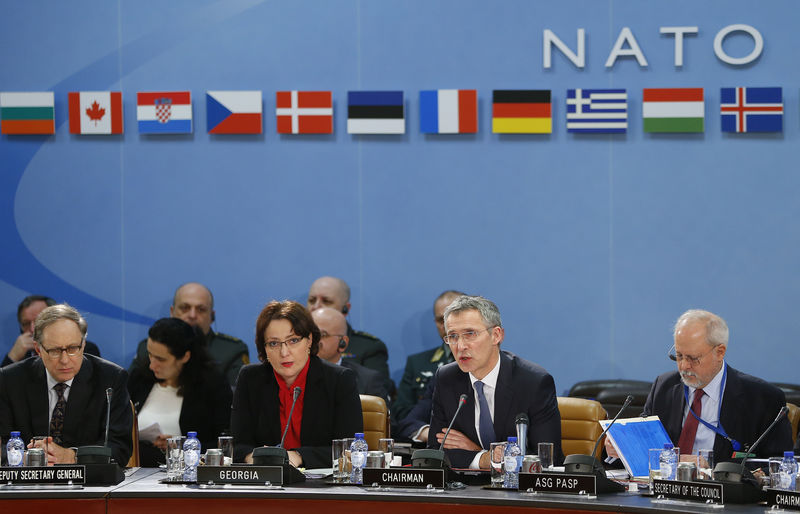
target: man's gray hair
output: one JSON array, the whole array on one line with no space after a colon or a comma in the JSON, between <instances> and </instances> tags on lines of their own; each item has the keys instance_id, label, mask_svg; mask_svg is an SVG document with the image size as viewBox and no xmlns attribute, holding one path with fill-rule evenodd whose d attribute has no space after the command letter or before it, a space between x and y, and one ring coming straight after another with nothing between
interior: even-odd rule
<instances>
[{"instance_id":1,"label":"man's gray hair","mask_svg":"<svg viewBox=\"0 0 800 514\"><path fill-rule=\"evenodd\" d=\"M68 304L58 304L45 308L37 317L34 323L34 328L33 339L41 345L43 332L47 327L60 320L65 319L72 321L78 325L83 339L86 339L87 329L87 322L79 312Z\"/></svg>"},{"instance_id":2,"label":"man's gray hair","mask_svg":"<svg viewBox=\"0 0 800 514\"><path fill-rule=\"evenodd\" d=\"M469 310L477 310L480 314L487 329L495 326L502 327L501 317L498 309L495 303L481 296L474 296L462 295L453 300L445 310L444 315L445 324L447 324L447 319L451 314Z\"/></svg>"},{"instance_id":3,"label":"man's gray hair","mask_svg":"<svg viewBox=\"0 0 800 514\"><path fill-rule=\"evenodd\" d=\"M705 323L707 343L712 346L717 346L722 345L727 347L729 335L729 330L727 324L720 316L705 310L694 309L687 311L680 316L676 322L673 331L673 339L677 333L678 329L683 325L689 323L700 322Z\"/></svg>"}]
</instances>

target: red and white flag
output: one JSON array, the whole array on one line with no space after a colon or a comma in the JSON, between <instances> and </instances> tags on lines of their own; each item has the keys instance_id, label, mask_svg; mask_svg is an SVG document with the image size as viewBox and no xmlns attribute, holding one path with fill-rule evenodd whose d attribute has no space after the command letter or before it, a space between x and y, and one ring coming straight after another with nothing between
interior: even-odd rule
<instances>
[{"instance_id":1,"label":"red and white flag","mask_svg":"<svg viewBox=\"0 0 800 514\"><path fill-rule=\"evenodd\" d=\"M281 134L328 134L333 133L333 116L332 95L330 91L294 91L276 91L276 104L277 132Z\"/></svg>"},{"instance_id":2,"label":"red and white flag","mask_svg":"<svg viewBox=\"0 0 800 514\"><path fill-rule=\"evenodd\" d=\"M70 134L123 134L123 113L121 92L99 91L89 92L68 92Z\"/></svg>"}]
</instances>

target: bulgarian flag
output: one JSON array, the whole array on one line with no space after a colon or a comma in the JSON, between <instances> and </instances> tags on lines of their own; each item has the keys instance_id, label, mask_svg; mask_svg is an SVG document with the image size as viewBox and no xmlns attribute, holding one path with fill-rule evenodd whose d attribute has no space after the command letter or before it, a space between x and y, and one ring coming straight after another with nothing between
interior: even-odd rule
<instances>
[{"instance_id":1,"label":"bulgarian flag","mask_svg":"<svg viewBox=\"0 0 800 514\"><path fill-rule=\"evenodd\" d=\"M0 130L2 134L55 134L54 111L54 92L2 92L0 96L0 115L1 121Z\"/></svg>"},{"instance_id":2,"label":"bulgarian flag","mask_svg":"<svg viewBox=\"0 0 800 514\"><path fill-rule=\"evenodd\" d=\"M657 133L704 133L704 90L700 88L672 88L652 89L644 88L643 93L643 105L642 109L644 125L644 132Z\"/></svg>"}]
</instances>

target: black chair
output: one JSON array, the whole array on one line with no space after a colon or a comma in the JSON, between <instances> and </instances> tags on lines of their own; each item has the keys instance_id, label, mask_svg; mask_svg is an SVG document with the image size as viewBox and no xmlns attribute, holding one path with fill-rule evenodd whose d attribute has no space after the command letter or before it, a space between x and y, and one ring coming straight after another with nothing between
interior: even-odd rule
<instances>
[{"instance_id":1,"label":"black chair","mask_svg":"<svg viewBox=\"0 0 800 514\"><path fill-rule=\"evenodd\" d=\"M787 383L781 383L773 382L772 384L779 388L784 392L786 399L786 403L792 403L796 405L800 406L800 385Z\"/></svg>"},{"instance_id":2,"label":"black chair","mask_svg":"<svg viewBox=\"0 0 800 514\"><path fill-rule=\"evenodd\" d=\"M633 396L633 400L622 415L623 418L639 416L642 412L651 387L649 383L638 384L625 387L613 387L605 389L599 392L596 400L601 403L608 413L610 418L616 415L622 406L628 395Z\"/></svg>"},{"instance_id":3,"label":"black chair","mask_svg":"<svg viewBox=\"0 0 800 514\"><path fill-rule=\"evenodd\" d=\"M571 397L577 397L591 399L597 399L598 394L605 389L614 389L618 388L625 389L638 390L651 387L651 382L637 380L623 379L601 379L599 380L589 380L579 382L572 386L568 394ZM614 414L610 411L608 411L610 416Z\"/></svg>"}]
</instances>

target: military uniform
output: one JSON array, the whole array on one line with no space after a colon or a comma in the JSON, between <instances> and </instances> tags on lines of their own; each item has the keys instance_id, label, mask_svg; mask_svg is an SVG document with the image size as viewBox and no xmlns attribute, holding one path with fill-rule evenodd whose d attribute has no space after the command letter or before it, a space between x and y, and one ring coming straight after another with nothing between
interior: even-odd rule
<instances>
[{"instance_id":1,"label":"military uniform","mask_svg":"<svg viewBox=\"0 0 800 514\"><path fill-rule=\"evenodd\" d=\"M218 368L225 376L230 385L234 386L240 369L244 365L250 363L248 347L242 340L223 333L216 333L211 329L206 337L207 349ZM129 374L133 374L135 368L148 368L150 364L146 346L147 338L138 344L136 356L129 369Z\"/></svg>"},{"instance_id":2,"label":"military uniform","mask_svg":"<svg viewBox=\"0 0 800 514\"><path fill-rule=\"evenodd\" d=\"M366 367L374 370L380 373L384 380L386 387L390 394L394 394L396 390L396 386L390 377L388 363L388 351L386 345L378 338L366 332L353 330L349 323L347 325L347 335L349 339L349 343L345 352L341 354L343 359L352 361Z\"/></svg>"},{"instance_id":3,"label":"military uniform","mask_svg":"<svg viewBox=\"0 0 800 514\"><path fill-rule=\"evenodd\" d=\"M402 420L412 409L417 402L423 397L426 385L439 367L454 361L452 353L448 345L443 343L441 346L408 356L404 373L399 386L396 399L392 407L392 419L398 421Z\"/></svg>"}]
</instances>

